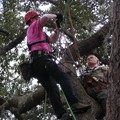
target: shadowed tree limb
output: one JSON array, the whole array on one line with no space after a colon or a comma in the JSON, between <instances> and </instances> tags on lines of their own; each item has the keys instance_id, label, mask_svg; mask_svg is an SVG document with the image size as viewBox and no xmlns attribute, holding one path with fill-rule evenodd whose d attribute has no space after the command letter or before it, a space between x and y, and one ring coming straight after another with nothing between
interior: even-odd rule
<instances>
[{"instance_id":1,"label":"shadowed tree limb","mask_svg":"<svg viewBox=\"0 0 120 120\"><path fill-rule=\"evenodd\" d=\"M107 24L103 26L103 27L90 37L86 39L79 42L78 44L80 55L81 56L88 54L89 52L96 48L101 46L102 45L104 40L106 36L109 32L110 28L110 22L107 23ZM77 60L77 56L74 49L75 49L74 46L75 45L72 45L68 48L70 49L73 56L74 60ZM66 60L67 60L71 59L69 58L70 54L69 56L69 50L67 49L64 54ZM73 38L73 36L69 34L69 36L72 40Z\"/></svg>"},{"instance_id":2,"label":"shadowed tree limb","mask_svg":"<svg viewBox=\"0 0 120 120\"><path fill-rule=\"evenodd\" d=\"M4 47L0 47L0 56L7 54L5 53L7 52L18 45L20 43L23 41L26 35L26 30L22 30L22 31L17 37L14 41L10 42L9 44Z\"/></svg>"},{"instance_id":3,"label":"shadowed tree limb","mask_svg":"<svg viewBox=\"0 0 120 120\"><path fill-rule=\"evenodd\" d=\"M39 89L34 92L30 93L20 97L18 95L18 97L16 96L12 97L12 98L5 101L4 102L0 107L0 113L6 110L10 110L17 118L21 117L21 114L26 112L36 106L40 104L42 100L43 101L44 100L45 92L43 87L40 87Z\"/></svg>"},{"instance_id":4,"label":"shadowed tree limb","mask_svg":"<svg viewBox=\"0 0 120 120\"><path fill-rule=\"evenodd\" d=\"M8 36L10 34L8 32L2 29L0 29L0 33L1 33Z\"/></svg>"}]
</instances>

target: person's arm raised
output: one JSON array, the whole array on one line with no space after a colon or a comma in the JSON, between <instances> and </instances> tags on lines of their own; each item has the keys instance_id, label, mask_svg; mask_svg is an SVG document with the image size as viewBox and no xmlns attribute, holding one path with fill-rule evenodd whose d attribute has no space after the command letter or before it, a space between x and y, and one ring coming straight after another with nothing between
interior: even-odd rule
<instances>
[{"instance_id":1,"label":"person's arm raised","mask_svg":"<svg viewBox=\"0 0 120 120\"><path fill-rule=\"evenodd\" d=\"M40 19L41 26L44 26L48 21L52 19L56 19L57 15L55 14L47 14L43 15Z\"/></svg>"}]
</instances>

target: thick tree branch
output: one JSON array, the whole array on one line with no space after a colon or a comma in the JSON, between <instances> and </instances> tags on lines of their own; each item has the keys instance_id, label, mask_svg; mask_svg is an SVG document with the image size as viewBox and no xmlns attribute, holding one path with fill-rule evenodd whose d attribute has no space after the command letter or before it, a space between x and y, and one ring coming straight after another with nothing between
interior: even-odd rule
<instances>
[{"instance_id":1,"label":"thick tree branch","mask_svg":"<svg viewBox=\"0 0 120 120\"><path fill-rule=\"evenodd\" d=\"M26 112L36 106L41 103L41 102L44 98L44 96L45 92L43 87L41 87L41 88L32 93L30 93L26 95L19 97L16 96L4 102L0 107L0 112L3 112L5 110L10 110L18 119L21 115L21 114Z\"/></svg>"},{"instance_id":2,"label":"thick tree branch","mask_svg":"<svg viewBox=\"0 0 120 120\"><path fill-rule=\"evenodd\" d=\"M18 44L22 42L22 40L24 40L26 34L26 30L23 30L22 33L19 34L15 40L11 42L7 45L4 47L0 48L1 49L0 52L0 56L7 54L5 53L7 52L18 45Z\"/></svg>"},{"instance_id":3,"label":"thick tree branch","mask_svg":"<svg viewBox=\"0 0 120 120\"><path fill-rule=\"evenodd\" d=\"M90 37L78 43L80 54L81 56L87 54L94 49L101 46L105 38L105 37L109 32L110 26L110 22L109 22L98 31ZM71 45L69 49L70 49L73 56L74 60L78 60L77 59L78 56L76 55L74 45ZM68 60L71 58L69 57L70 55L68 48L65 53L66 54L64 54L66 59ZM71 38L73 37L71 36L70 36Z\"/></svg>"},{"instance_id":4,"label":"thick tree branch","mask_svg":"<svg viewBox=\"0 0 120 120\"><path fill-rule=\"evenodd\" d=\"M2 29L0 29L0 33L4 33L3 34L8 36L10 34L8 32Z\"/></svg>"}]
</instances>

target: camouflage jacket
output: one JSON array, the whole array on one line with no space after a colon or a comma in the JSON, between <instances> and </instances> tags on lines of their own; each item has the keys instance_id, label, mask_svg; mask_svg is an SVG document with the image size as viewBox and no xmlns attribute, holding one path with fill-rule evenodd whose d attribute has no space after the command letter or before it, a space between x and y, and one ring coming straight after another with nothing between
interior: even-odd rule
<instances>
[{"instance_id":1,"label":"camouflage jacket","mask_svg":"<svg viewBox=\"0 0 120 120\"><path fill-rule=\"evenodd\" d=\"M88 94L93 93L93 92L98 93L103 89L107 89L107 85L108 81L107 77L108 75L107 76L108 72L108 67L104 66L99 66L92 69L88 68L86 68L82 75L82 83L84 87L88 93Z\"/></svg>"}]
</instances>

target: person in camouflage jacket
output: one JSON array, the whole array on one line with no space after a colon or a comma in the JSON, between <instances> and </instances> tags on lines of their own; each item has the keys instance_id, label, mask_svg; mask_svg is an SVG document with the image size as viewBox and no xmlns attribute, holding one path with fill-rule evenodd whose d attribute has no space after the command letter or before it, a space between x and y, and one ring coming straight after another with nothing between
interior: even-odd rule
<instances>
[{"instance_id":1,"label":"person in camouflage jacket","mask_svg":"<svg viewBox=\"0 0 120 120\"><path fill-rule=\"evenodd\" d=\"M97 120L103 120L104 115L105 117L106 111L106 103L107 97L108 87L107 85L108 81L107 77L108 71L108 66L101 66L100 63L99 59L93 54L90 54L87 58L87 64L88 64L82 75L83 80L82 81L83 86L85 89L88 95L90 96L100 103L102 110L102 111L101 115L97 117Z\"/></svg>"}]
</instances>

